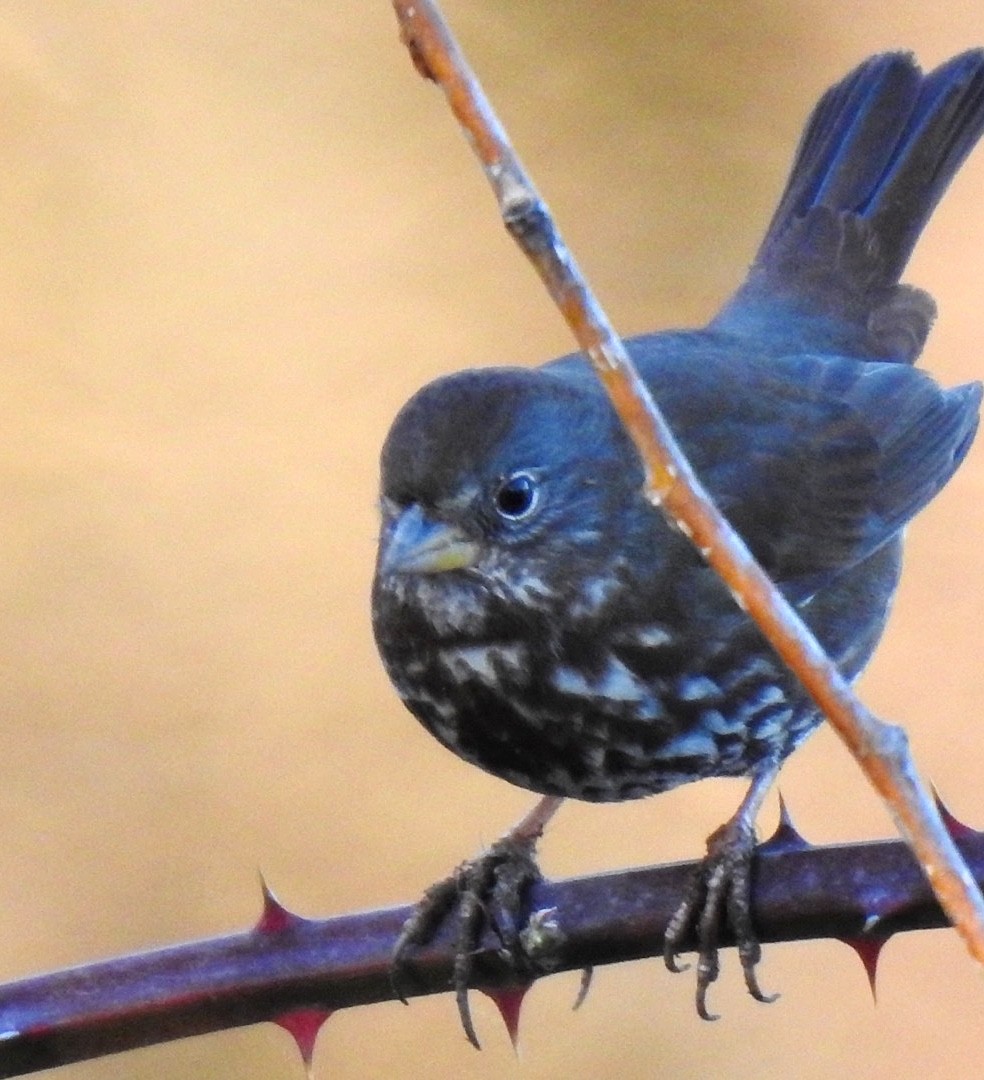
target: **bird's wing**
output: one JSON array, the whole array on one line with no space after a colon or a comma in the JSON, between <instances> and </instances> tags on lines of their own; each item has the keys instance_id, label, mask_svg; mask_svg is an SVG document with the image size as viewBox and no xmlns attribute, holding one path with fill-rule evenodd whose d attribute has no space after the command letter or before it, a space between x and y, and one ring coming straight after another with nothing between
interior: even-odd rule
<instances>
[{"instance_id":1,"label":"bird's wing","mask_svg":"<svg viewBox=\"0 0 984 1080\"><path fill-rule=\"evenodd\" d=\"M769 573L795 598L803 598L870 554L896 534L945 485L966 454L977 428L982 388L976 383L942 391L929 376L908 366L859 362L843 358L796 356L764 364L728 362L704 368L704 377L684 383L685 390L660 394L672 426L703 482Z\"/></svg>"}]
</instances>

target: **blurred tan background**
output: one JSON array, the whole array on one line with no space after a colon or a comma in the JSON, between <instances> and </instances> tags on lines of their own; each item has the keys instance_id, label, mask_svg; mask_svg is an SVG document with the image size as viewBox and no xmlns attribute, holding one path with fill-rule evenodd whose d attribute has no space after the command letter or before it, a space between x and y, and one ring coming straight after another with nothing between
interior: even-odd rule
<instances>
[{"instance_id":1,"label":"blurred tan background","mask_svg":"<svg viewBox=\"0 0 984 1080\"><path fill-rule=\"evenodd\" d=\"M570 348L565 330L497 223L487 190L439 97L410 71L386 0L92 3L75 0L4 0L0 5L0 767L0 979L248 927L259 913L258 867L287 904L311 916L406 901L521 815L530 798L458 762L416 727L387 684L372 647L367 598L373 557L376 453L395 410L423 380L464 365L537 361ZM804 117L820 91L868 52L913 47L928 66L984 38L984 9L978 1L612 3L448 0L447 10L594 285L625 333L704 321L736 284L769 216ZM336 1014L321 1037L318 1077L895 1077L978 1075L984 1023L984 984L951 932L908 935L886 947L875 1009L860 964L837 942L769 947L761 978L783 998L768 1009L745 997L731 954L711 1002L725 1017L712 1026L695 1018L690 977L671 978L656 961L601 970L586 1008L572 1016L575 974L543 981L526 1006L521 1064L486 1001L475 1002L485 1052L467 1046L448 997ZM982 598L984 594L984 446L979 446L947 492L912 529L907 574L889 634L862 687L873 709L908 725L920 762L962 816L984 825ZM706 834L734 809L741 786L709 782L636 805L566 808L542 845L545 870L555 876L698 855ZM937 214L907 276L936 294L942 314L923 362L947 385L984 375L984 149L977 150ZM264 1025L64 1069L66 1078L294 1077L302 1070L283 1032ZM822 731L785 770L782 789L804 833L820 842L890 835L887 816L833 736Z\"/></svg>"}]
</instances>

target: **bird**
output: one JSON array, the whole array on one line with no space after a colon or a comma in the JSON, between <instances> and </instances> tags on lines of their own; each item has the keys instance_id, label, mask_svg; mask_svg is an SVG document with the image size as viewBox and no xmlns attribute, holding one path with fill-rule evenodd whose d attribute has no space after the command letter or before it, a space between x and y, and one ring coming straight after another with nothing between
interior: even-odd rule
<instances>
[{"instance_id":1,"label":"bird","mask_svg":"<svg viewBox=\"0 0 984 1080\"><path fill-rule=\"evenodd\" d=\"M491 892L513 862L517 893L536 876L534 842L563 799L612 802L642 798L709 777L746 777L750 791L729 823L710 839L702 870L666 932L665 959L671 969L686 934L700 927L697 1009L707 1019L706 990L718 973L716 937L705 910L731 917L748 990L765 1001L754 971L760 955L749 910L754 818L781 765L823 720L816 706L688 538L643 497L643 469L599 382L581 353L535 367L495 366L443 375L417 392L397 414L380 453L380 541L372 592L372 628L383 664L402 702L432 736L465 761L543 798L522 825L427 894L397 943L397 967L432 933L463 890L454 982L467 1035L477 1044L467 1011L468 960ZM772 220L744 281L707 326L627 338L627 351L707 491L849 681L861 674L883 631L899 578L904 527L947 483L969 450L978 426L982 387L977 381L946 390L915 365L937 311L929 294L899 280L925 223L984 129L984 51L976 48L924 74L908 52L873 55L823 94L809 118Z\"/></svg>"}]
</instances>

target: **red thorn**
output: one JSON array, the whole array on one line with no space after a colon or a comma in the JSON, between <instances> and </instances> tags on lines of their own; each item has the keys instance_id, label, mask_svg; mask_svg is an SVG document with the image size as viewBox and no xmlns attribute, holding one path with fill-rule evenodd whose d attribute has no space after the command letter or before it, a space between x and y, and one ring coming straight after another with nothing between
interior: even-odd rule
<instances>
[{"instance_id":1,"label":"red thorn","mask_svg":"<svg viewBox=\"0 0 984 1080\"><path fill-rule=\"evenodd\" d=\"M759 845L758 851L766 853L777 853L796 850L804 850L811 846L795 827L782 794L779 791L779 820L775 832L767 839Z\"/></svg>"},{"instance_id":2,"label":"red thorn","mask_svg":"<svg viewBox=\"0 0 984 1080\"><path fill-rule=\"evenodd\" d=\"M876 981L878 964L882 948L890 937L891 933L876 933L865 929L861 934L855 937L840 937L839 939L855 951L861 961L868 979L873 1001L877 1003Z\"/></svg>"},{"instance_id":3,"label":"red thorn","mask_svg":"<svg viewBox=\"0 0 984 1080\"><path fill-rule=\"evenodd\" d=\"M513 1047L514 1051L518 1053L519 1045L519 1027L521 1010L526 995L533 982L528 982L501 988L480 988L483 993L492 1000L501 1016Z\"/></svg>"},{"instance_id":4,"label":"red thorn","mask_svg":"<svg viewBox=\"0 0 984 1080\"><path fill-rule=\"evenodd\" d=\"M270 889L261 873L260 880L263 898L263 910L254 928L254 932L262 934L275 934L307 921L302 917L290 911L283 906Z\"/></svg>"},{"instance_id":5,"label":"red thorn","mask_svg":"<svg viewBox=\"0 0 984 1080\"><path fill-rule=\"evenodd\" d=\"M309 1075L316 1041L319 1033L324 1024L332 1014L333 1010L316 1007L303 1007L281 1014L272 1021L289 1033L296 1044Z\"/></svg>"},{"instance_id":6,"label":"red thorn","mask_svg":"<svg viewBox=\"0 0 984 1080\"><path fill-rule=\"evenodd\" d=\"M941 818L951 838L956 841L981 836L980 832L965 824L955 817L943 801L935 785L931 785L935 802Z\"/></svg>"}]
</instances>

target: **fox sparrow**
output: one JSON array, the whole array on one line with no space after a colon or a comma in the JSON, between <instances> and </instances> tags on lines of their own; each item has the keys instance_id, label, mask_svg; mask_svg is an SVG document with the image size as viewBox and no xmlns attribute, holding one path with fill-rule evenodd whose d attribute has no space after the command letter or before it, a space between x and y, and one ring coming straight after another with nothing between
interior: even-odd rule
<instances>
[{"instance_id":1,"label":"fox sparrow","mask_svg":"<svg viewBox=\"0 0 984 1080\"><path fill-rule=\"evenodd\" d=\"M702 873L666 933L667 963L699 921L698 1008L717 969L713 912L728 911L751 992L762 998L753 974L759 951L747 914L754 815L780 764L819 724L818 711L696 549L641 497L642 469L595 375L579 354L533 369L498 367L449 375L420 390L398 414L380 459L382 524L373 597L374 633L387 671L404 703L430 733L458 756L508 781L550 797L542 814L435 889L400 941L399 956L426 938L460 889L496 892L509 879L517 896L536 873L532 849L540 827L561 797L603 802L635 799L710 776L749 776L752 792L730 823L711 840ZM823 95L809 121L772 222L745 282L706 329L643 335L625 344L705 486L847 677L860 673L882 632L899 573L902 529L948 481L975 437L982 391L977 382L946 391L914 366L936 311L929 295L898 281L922 227L984 127L984 51L971 51L924 75L905 53L874 56ZM468 958L484 905L470 898L455 979L467 1029Z\"/></svg>"}]
</instances>

